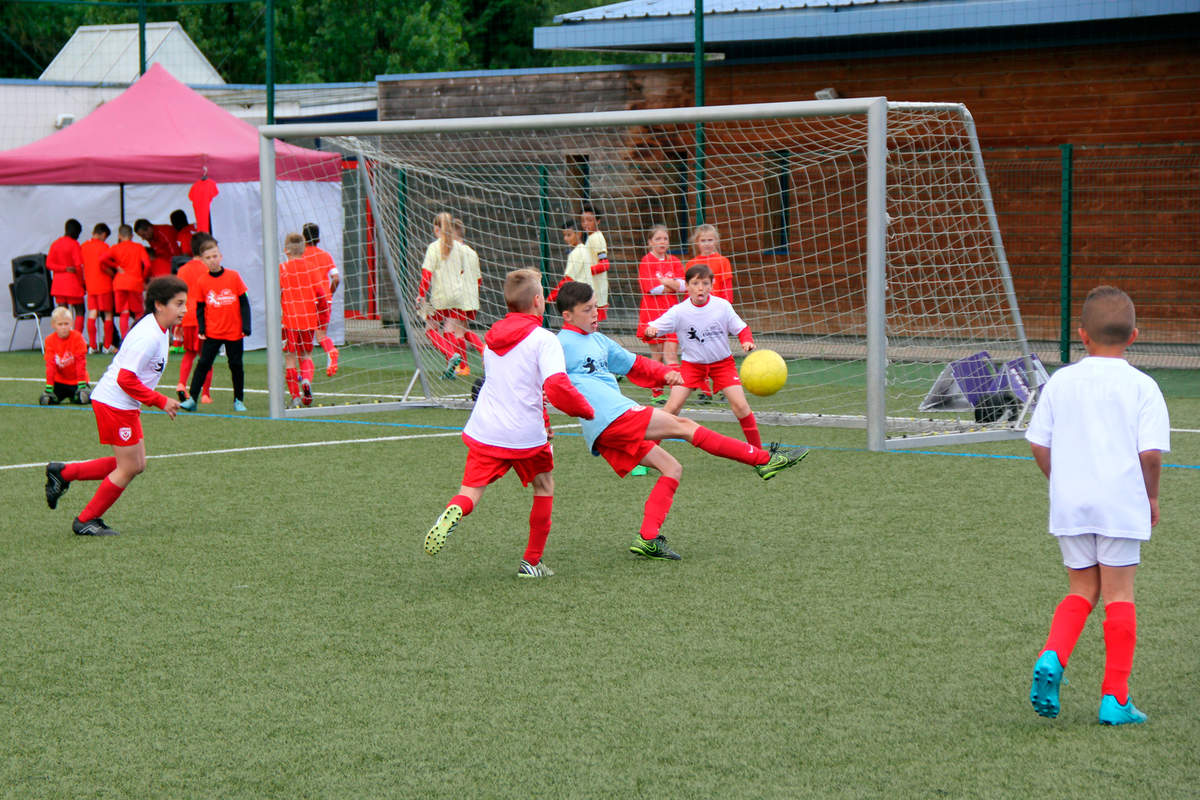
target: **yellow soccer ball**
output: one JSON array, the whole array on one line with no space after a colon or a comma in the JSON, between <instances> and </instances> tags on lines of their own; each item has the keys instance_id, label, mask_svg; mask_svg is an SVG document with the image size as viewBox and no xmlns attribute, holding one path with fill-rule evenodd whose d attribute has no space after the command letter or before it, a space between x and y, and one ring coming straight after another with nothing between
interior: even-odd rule
<instances>
[{"instance_id":1,"label":"yellow soccer ball","mask_svg":"<svg viewBox=\"0 0 1200 800\"><path fill-rule=\"evenodd\" d=\"M766 396L776 393L785 385L788 375L787 365L784 360L777 352L767 349L756 349L749 353L742 362L740 368L740 377L743 387L753 395Z\"/></svg>"}]
</instances>

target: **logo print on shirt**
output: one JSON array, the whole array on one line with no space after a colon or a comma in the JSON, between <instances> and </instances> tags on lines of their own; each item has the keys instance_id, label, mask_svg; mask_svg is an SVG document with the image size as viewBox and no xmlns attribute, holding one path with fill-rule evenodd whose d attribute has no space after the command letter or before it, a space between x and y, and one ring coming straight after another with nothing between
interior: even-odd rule
<instances>
[{"instance_id":1,"label":"logo print on shirt","mask_svg":"<svg viewBox=\"0 0 1200 800\"><path fill-rule=\"evenodd\" d=\"M206 305L216 308L234 304L238 302L237 296L228 288L222 288L219 292L212 290L208 291L206 297Z\"/></svg>"},{"instance_id":2,"label":"logo print on shirt","mask_svg":"<svg viewBox=\"0 0 1200 800\"><path fill-rule=\"evenodd\" d=\"M158 373L162 373L165 367L166 359L159 359L154 362L153 367L154 371Z\"/></svg>"},{"instance_id":3,"label":"logo print on shirt","mask_svg":"<svg viewBox=\"0 0 1200 800\"><path fill-rule=\"evenodd\" d=\"M687 335L687 339L697 341L701 343L705 341L703 337L699 335L695 327L694 326L689 328Z\"/></svg>"},{"instance_id":4,"label":"logo print on shirt","mask_svg":"<svg viewBox=\"0 0 1200 800\"><path fill-rule=\"evenodd\" d=\"M598 366L592 357L588 356L582 364L584 371L590 374L595 374L598 370Z\"/></svg>"}]
</instances>

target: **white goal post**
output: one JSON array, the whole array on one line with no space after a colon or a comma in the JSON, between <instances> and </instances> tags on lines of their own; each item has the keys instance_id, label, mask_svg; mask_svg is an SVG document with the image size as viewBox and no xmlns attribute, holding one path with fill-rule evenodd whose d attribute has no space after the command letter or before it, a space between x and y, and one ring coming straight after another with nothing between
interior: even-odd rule
<instances>
[{"instance_id":1,"label":"white goal post","mask_svg":"<svg viewBox=\"0 0 1200 800\"><path fill-rule=\"evenodd\" d=\"M664 223L681 266L693 255L685 239L698 222L717 226L721 253L732 263L734 306L750 325L759 346L778 350L789 364L789 383L777 396L750 399L758 418L766 423L865 427L870 450L1020 437L1038 385L971 116L961 104L888 102L885 97L818 101L527 116L350 123L279 124L259 127L264 264L280 264L283 237L302 220L338 218L342 231L333 256L344 276L334 309L346 317L342 371L313 381L317 404L293 409L285 382L280 336L267 336L271 417L391 409L415 405L464 406L482 369L469 335L424 319L418 295L433 219L443 211L462 219L463 241L479 256L480 297L477 315L462 324L479 336L505 312L498 287L508 269L538 268L548 289L561 279L568 251L562 231L593 207L609 249L609 318L601 328L633 351L648 352L635 333L642 294L637 275L651 224ZM343 153L342 208L308 208L312 195L287 191L305 175L277 175L273 143L281 139ZM265 269L267 330L281 329L279 273ZM684 410L697 418L732 418L727 409L713 403ZM558 316L550 303L546 319L557 328Z\"/></svg>"}]
</instances>

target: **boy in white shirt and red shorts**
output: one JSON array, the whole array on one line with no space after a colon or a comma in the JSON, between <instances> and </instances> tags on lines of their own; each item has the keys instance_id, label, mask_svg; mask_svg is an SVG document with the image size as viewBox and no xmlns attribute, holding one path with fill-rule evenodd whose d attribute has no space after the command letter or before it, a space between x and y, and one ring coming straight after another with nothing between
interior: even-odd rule
<instances>
[{"instance_id":1,"label":"boy in white shirt and red shorts","mask_svg":"<svg viewBox=\"0 0 1200 800\"><path fill-rule=\"evenodd\" d=\"M1048 638L1034 667L1030 698L1037 714L1053 718L1060 712L1059 691L1063 671L1090 612L1102 595L1106 603L1104 627L1106 658L1098 720L1106 726L1145 722L1147 718L1129 698L1128 683L1136 641L1136 615L1132 590L1142 541L1148 540L1159 519L1158 494L1163 452L1169 451L1169 419L1162 393L1153 379L1130 365L1122 356L1137 337L1134 306L1127 294L1111 286L1099 286L1089 293L1083 305L1079 334L1089 356L1056 372L1043 388L1026 435L1037 463L1049 480L1049 532L1056 536L1068 574L1069 592L1055 610Z\"/></svg>"},{"instance_id":2,"label":"boy in white shirt and red shorts","mask_svg":"<svg viewBox=\"0 0 1200 800\"><path fill-rule=\"evenodd\" d=\"M713 273L707 264L695 264L685 271L685 281L688 297L645 326L642 333L647 340L673 332L677 337L681 354L680 372L683 378L683 385L673 386L663 410L671 414L678 414L693 390L707 391L707 381L711 378L715 392L723 392L742 428L747 442L756 448L762 445L755 417L746 399L728 341L730 334L737 337L745 353L756 348L751 330L727 301L712 294Z\"/></svg>"},{"instance_id":3,"label":"boy in white shirt and red shorts","mask_svg":"<svg viewBox=\"0 0 1200 800\"><path fill-rule=\"evenodd\" d=\"M73 522L72 529L76 535L111 536L119 533L104 523L101 515L113 505L132 480L145 469L146 456L140 419L141 403L162 408L173 420L180 407L180 402L154 391L165 370L170 342L169 329L183 321L187 306L188 285L176 276L166 275L151 280L145 291L145 307L150 311L127 333L117 354L91 394L101 444L112 445L114 456L83 462L51 462L46 467L45 493L48 505L53 510L73 480L101 480L100 485L91 500Z\"/></svg>"},{"instance_id":4,"label":"boy in white shirt and red shorts","mask_svg":"<svg viewBox=\"0 0 1200 800\"><path fill-rule=\"evenodd\" d=\"M593 409L567 378L562 348L553 334L541 325L546 306L539 273L526 268L507 273L503 291L509 313L490 328L485 337L484 363L486 377L462 436L468 452L461 486L424 538L424 550L431 556L438 553L460 520L472 512L488 486L513 468L524 486L534 485L528 544L517 571L518 578L542 578L555 574L541 559L551 526L553 499L553 452L547 436L548 422L543 397L569 415L592 419Z\"/></svg>"}]
</instances>

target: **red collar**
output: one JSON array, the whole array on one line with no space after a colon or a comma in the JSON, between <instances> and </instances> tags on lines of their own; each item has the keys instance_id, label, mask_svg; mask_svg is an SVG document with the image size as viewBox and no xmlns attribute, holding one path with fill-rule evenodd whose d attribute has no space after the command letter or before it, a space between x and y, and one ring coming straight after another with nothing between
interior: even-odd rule
<instances>
[{"instance_id":1,"label":"red collar","mask_svg":"<svg viewBox=\"0 0 1200 800\"><path fill-rule=\"evenodd\" d=\"M588 333L580 328L572 324L564 322L562 329L578 333L582 335L588 335Z\"/></svg>"}]
</instances>

